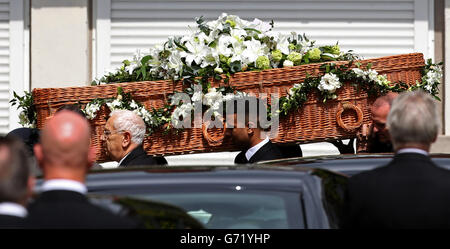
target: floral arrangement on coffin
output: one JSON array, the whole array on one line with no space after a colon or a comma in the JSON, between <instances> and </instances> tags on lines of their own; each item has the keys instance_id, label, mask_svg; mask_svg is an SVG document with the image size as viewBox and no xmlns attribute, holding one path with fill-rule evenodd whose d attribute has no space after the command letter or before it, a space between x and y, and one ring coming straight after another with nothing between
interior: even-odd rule
<instances>
[{"instance_id":1,"label":"floral arrangement on coffin","mask_svg":"<svg viewBox=\"0 0 450 249\"><path fill-rule=\"evenodd\" d=\"M221 74L229 75L236 72L286 67L319 62L341 60L353 60L357 58L351 51L345 53L340 50L338 44L318 47L313 40L309 40L305 35L298 35L294 32L288 35L272 31L273 22L267 23L255 18L252 22L241 19L236 16L223 13L217 20L206 22L200 17L196 19L197 28L190 28L190 33L182 37L171 37L163 44L155 46L147 51L138 50L131 61L125 60L120 68L93 82L93 84L140 81L147 81L167 79L191 81L195 77L217 77Z\"/></svg>"},{"instance_id":2,"label":"floral arrangement on coffin","mask_svg":"<svg viewBox=\"0 0 450 249\"><path fill-rule=\"evenodd\" d=\"M287 115L290 110L298 108L307 100L307 95L316 89L323 97L323 103L328 99L337 99L336 90L342 87L344 82L351 82L354 87L365 90L370 95L378 95L386 93L390 91L396 92L407 91L412 91L418 89L422 89L430 93L436 99L440 101L438 95L438 86L443 75L441 66L442 62L438 64L434 64L430 58L426 64L422 72L422 82L418 82L414 85L410 86L404 83L400 82L393 83L387 80L386 75L381 75L375 70L371 69L372 64L368 64L366 68L362 69L360 63L356 63L354 68L352 60L346 65L336 66L334 63L321 65L325 68L325 73L323 76L311 77L307 77L304 82L296 84L290 89L286 97L280 98L280 109L278 113L282 115Z\"/></svg>"},{"instance_id":3,"label":"floral arrangement on coffin","mask_svg":"<svg viewBox=\"0 0 450 249\"><path fill-rule=\"evenodd\" d=\"M299 108L307 99L308 94L318 90L324 101L337 98L336 91L346 82L353 82L354 86L364 89L370 94L379 94L390 91L414 90L418 88L424 89L437 98L438 88L442 75L441 63L435 65L429 59L422 73L422 81L410 87L400 82L390 83L385 75L380 75L368 65L364 68L353 60L360 58L350 52L342 52L337 44L328 46L315 46L315 41L310 40L304 35L293 33L286 35L272 31L273 23L267 23L257 19L251 22L232 15L222 14L216 21L205 22L201 17L197 19L198 26L184 37L170 37L166 43L151 48L147 53L138 50L132 61L125 60L120 68L93 82L95 84L168 79L181 80L189 86L184 92L189 95L193 103L182 103L179 99L173 98L163 108L148 110L141 104L133 100L131 96L120 89L116 99L96 99L86 105L84 111L89 119L94 119L101 105L105 104L111 109L127 109L135 111L144 119L150 132L162 127L168 129L179 126L180 121L193 114L196 101L202 100L202 109L213 112L215 116L220 115L219 110L224 101L244 97L246 93L234 91L231 87L212 88L209 82L210 78L226 80L233 73L252 70L261 70L301 65L310 63L329 62L321 66L325 69L323 75L310 76L294 85L288 92L287 96L280 98L280 109L275 114L286 115L293 109ZM18 96L10 102L23 108L21 124L25 126L35 126L36 117L32 108L32 95L27 93L21 100ZM347 65L336 66L332 61L350 61Z\"/></svg>"}]
</instances>

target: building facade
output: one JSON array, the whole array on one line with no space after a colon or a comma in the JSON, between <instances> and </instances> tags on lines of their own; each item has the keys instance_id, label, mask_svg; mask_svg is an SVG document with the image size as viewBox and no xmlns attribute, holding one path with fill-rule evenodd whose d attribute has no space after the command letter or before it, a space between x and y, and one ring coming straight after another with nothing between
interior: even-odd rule
<instances>
[{"instance_id":1,"label":"building facade","mask_svg":"<svg viewBox=\"0 0 450 249\"><path fill-rule=\"evenodd\" d=\"M319 44L333 44L338 41L343 50L352 50L366 58L417 52L423 53L425 58L431 58L436 61L443 61L449 65L446 42L450 44L450 39L445 39L450 23L450 0L361 0L271 1L267 0L227 1L183 0L137 0L133 1L115 0L0 0L0 132L4 133L19 126L15 107L10 107L7 103L11 97L12 91L21 92L36 88L78 86L89 85L92 80L119 66L122 60L132 57L136 49L148 48L153 45L165 41L169 36L180 35L186 32L188 26L195 26L194 18L202 16L208 20L216 19L223 12L240 16L244 19L258 18L265 21L274 21L276 31L304 33ZM441 89L443 122L442 135L435 150L445 149L446 137L450 135L450 97L450 86L447 90L444 82Z\"/></svg>"}]
</instances>

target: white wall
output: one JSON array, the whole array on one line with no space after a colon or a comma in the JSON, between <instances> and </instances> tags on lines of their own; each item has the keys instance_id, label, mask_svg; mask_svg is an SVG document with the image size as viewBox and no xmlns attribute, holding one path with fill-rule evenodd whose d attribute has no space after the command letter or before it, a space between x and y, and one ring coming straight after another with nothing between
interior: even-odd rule
<instances>
[{"instance_id":1,"label":"white wall","mask_svg":"<svg viewBox=\"0 0 450 249\"><path fill-rule=\"evenodd\" d=\"M88 12L87 10L88 0L33 0L31 3L31 88L61 87L72 86L80 86L87 85L90 78L90 74L89 37Z\"/></svg>"},{"instance_id":2,"label":"white wall","mask_svg":"<svg viewBox=\"0 0 450 249\"><path fill-rule=\"evenodd\" d=\"M450 133L450 100L448 96L450 96L450 87L447 87L450 83L450 49L446 49L450 47L450 0L446 0L445 3L445 39L444 37L445 45L445 57L444 55L445 61L444 68L445 70L444 75L445 79L444 81L446 85L444 88L445 92L444 94L445 98L444 108L445 124L444 134L448 136Z\"/></svg>"},{"instance_id":3,"label":"white wall","mask_svg":"<svg viewBox=\"0 0 450 249\"><path fill-rule=\"evenodd\" d=\"M8 10L5 5L9 3L9 13L6 15L9 20L9 25L1 24L1 32L9 32L9 40L7 35L1 35L1 50L7 49L9 52L4 51L0 52L0 62L0 75L1 81L7 80L9 86L2 85L0 92L4 91L0 97L0 133L4 134L16 128L21 127L17 113L17 106L11 106L9 102L13 97L13 91L20 95L30 90L29 77L29 10L29 0L12 0L8 1L1 1L1 13ZM9 97L4 92L9 90ZM10 42L5 42L6 38Z\"/></svg>"}]
</instances>

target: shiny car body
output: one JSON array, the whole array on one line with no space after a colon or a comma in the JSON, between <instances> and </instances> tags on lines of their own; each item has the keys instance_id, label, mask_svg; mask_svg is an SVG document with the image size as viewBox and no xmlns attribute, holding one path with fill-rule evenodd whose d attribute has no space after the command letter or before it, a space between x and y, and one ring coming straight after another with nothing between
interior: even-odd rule
<instances>
[{"instance_id":1,"label":"shiny car body","mask_svg":"<svg viewBox=\"0 0 450 249\"><path fill-rule=\"evenodd\" d=\"M349 176L379 167L387 165L392 159L394 155L391 153L381 153L377 154L354 154L322 156L291 158L260 162L259 165L284 166L288 166L290 167L295 166L300 167L319 168L341 173ZM430 154L432 161L439 166L450 170L450 154Z\"/></svg>"},{"instance_id":2,"label":"shiny car body","mask_svg":"<svg viewBox=\"0 0 450 249\"><path fill-rule=\"evenodd\" d=\"M206 228L230 229L315 228L338 228L343 208L347 177L326 170L284 166L280 167L247 165L248 166L223 166L206 167L202 166L180 167L133 168L98 171L88 175L87 184L90 196L94 199L104 196L113 196L117 198L129 198L143 202L156 202L180 208L200 223ZM144 220L145 207L139 212L131 212L135 218Z\"/></svg>"}]
</instances>

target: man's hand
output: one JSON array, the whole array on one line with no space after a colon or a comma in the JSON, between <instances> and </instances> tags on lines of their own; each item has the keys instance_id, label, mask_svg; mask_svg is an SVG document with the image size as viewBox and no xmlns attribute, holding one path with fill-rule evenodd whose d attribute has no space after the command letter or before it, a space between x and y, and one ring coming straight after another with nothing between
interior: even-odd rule
<instances>
[{"instance_id":1,"label":"man's hand","mask_svg":"<svg viewBox=\"0 0 450 249\"><path fill-rule=\"evenodd\" d=\"M363 124L360 130L356 134L359 141L364 141L368 140L371 135L372 137L373 129L373 124Z\"/></svg>"},{"instance_id":2,"label":"man's hand","mask_svg":"<svg viewBox=\"0 0 450 249\"><path fill-rule=\"evenodd\" d=\"M346 146L342 141L343 140L328 141L331 143L336 147L337 147L340 153L343 154L354 154L355 152L354 147L353 149L354 138L352 138Z\"/></svg>"}]
</instances>

